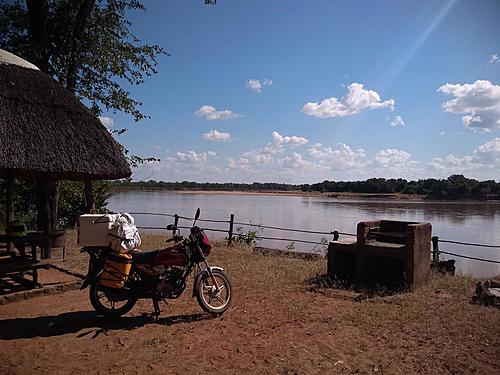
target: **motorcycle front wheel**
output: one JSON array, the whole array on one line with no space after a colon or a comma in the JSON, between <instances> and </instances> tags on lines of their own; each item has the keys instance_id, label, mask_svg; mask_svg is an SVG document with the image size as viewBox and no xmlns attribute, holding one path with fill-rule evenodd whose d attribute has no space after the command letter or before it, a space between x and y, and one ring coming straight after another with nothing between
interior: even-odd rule
<instances>
[{"instance_id":1,"label":"motorcycle front wheel","mask_svg":"<svg viewBox=\"0 0 500 375\"><path fill-rule=\"evenodd\" d=\"M229 307L232 301L232 291L231 284L227 275L222 270L212 270L212 273L216 281L219 288L216 287L211 277L208 273L204 273L201 278L196 297L199 304L206 312L217 315L224 313Z\"/></svg>"},{"instance_id":2,"label":"motorcycle front wheel","mask_svg":"<svg viewBox=\"0 0 500 375\"><path fill-rule=\"evenodd\" d=\"M130 311L133 308L137 301L135 297L120 296L118 292L110 291L108 288L101 286L98 279L91 284L89 292L89 296L91 304L98 313L108 317L118 317L123 315Z\"/></svg>"}]
</instances>

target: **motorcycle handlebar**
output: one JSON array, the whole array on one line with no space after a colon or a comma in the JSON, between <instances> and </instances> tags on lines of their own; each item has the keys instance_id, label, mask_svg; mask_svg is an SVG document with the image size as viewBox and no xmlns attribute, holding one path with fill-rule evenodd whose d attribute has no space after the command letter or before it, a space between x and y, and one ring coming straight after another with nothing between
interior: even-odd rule
<instances>
[{"instance_id":1,"label":"motorcycle handlebar","mask_svg":"<svg viewBox=\"0 0 500 375\"><path fill-rule=\"evenodd\" d=\"M166 243L173 242L171 241L177 242L181 242L179 241L183 240L183 237L179 235L176 235L171 238L166 240Z\"/></svg>"}]
</instances>

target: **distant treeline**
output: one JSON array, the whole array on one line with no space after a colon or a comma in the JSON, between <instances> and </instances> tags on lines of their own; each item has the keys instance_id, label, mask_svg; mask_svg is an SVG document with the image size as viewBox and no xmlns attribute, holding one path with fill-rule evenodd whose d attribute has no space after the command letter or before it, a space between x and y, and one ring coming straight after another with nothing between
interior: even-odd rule
<instances>
[{"instance_id":1,"label":"distant treeline","mask_svg":"<svg viewBox=\"0 0 500 375\"><path fill-rule=\"evenodd\" d=\"M400 179L371 178L364 181L324 181L319 183L298 185L278 183L261 183L255 182L251 184L243 183L202 183L186 181L179 182L149 181L134 182L130 181L120 181L113 184L117 189L180 190L241 191L291 191L345 193L359 193L386 194L397 193L411 195L419 195L427 198L438 199L500 199L500 184L492 180L483 181L467 178L462 175L453 175L445 179L422 179L417 181Z\"/></svg>"}]
</instances>

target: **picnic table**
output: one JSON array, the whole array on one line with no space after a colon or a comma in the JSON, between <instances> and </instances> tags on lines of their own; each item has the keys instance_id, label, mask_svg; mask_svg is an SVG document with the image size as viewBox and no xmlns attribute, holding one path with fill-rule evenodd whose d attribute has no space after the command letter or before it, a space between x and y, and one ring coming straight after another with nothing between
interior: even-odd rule
<instances>
[{"instance_id":1,"label":"picnic table","mask_svg":"<svg viewBox=\"0 0 500 375\"><path fill-rule=\"evenodd\" d=\"M0 265L0 277L9 274L31 272L33 281L36 286L41 286L38 282L38 269L50 267L53 260L48 259L48 255L44 251L48 242L51 241L53 247L63 247L63 257L64 257L65 231L61 231L49 234L41 232L29 232L25 237L12 237L5 235L0 235ZM10 244L17 248L19 253L10 251Z\"/></svg>"}]
</instances>

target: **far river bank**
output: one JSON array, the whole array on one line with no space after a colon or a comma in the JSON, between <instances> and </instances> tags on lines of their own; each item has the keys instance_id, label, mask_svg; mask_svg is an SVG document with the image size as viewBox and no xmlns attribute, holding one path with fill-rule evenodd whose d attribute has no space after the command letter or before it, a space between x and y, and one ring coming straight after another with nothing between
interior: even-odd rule
<instances>
[{"instance_id":1,"label":"far river bank","mask_svg":"<svg viewBox=\"0 0 500 375\"><path fill-rule=\"evenodd\" d=\"M306 191L295 190L289 191L264 190L260 191L246 190L200 190L196 189L188 190L157 189L153 188L115 188L112 193L139 192L158 192L184 194L230 195L239 195L290 196L313 197L327 198L348 199L386 200L405 201L436 202L448 202L452 203L473 202L482 202L490 204L500 204L499 199L446 199L438 199L424 195L395 193L365 193L343 192L328 192Z\"/></svg>"}]
</instances>

